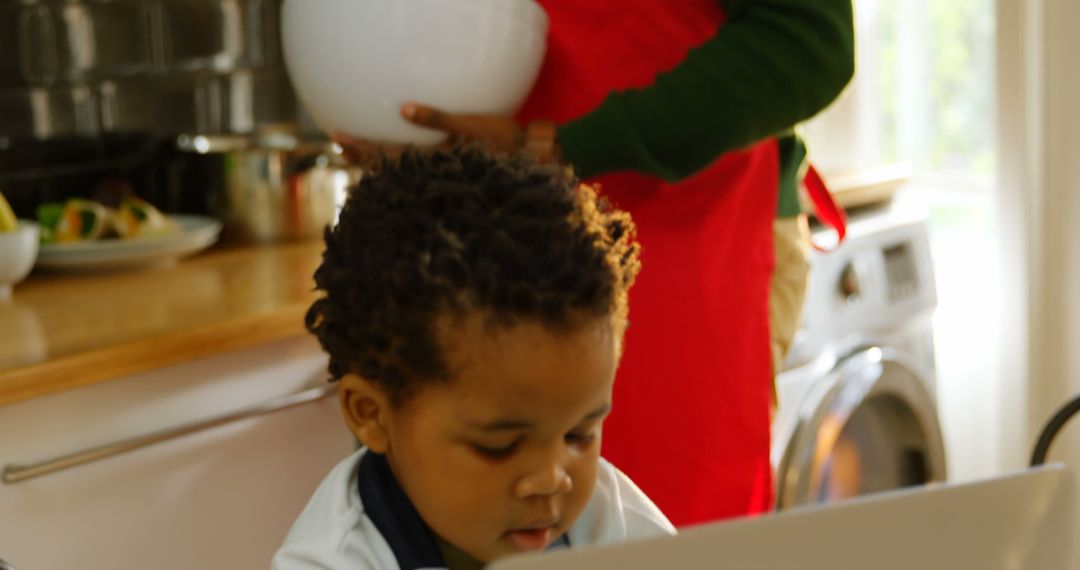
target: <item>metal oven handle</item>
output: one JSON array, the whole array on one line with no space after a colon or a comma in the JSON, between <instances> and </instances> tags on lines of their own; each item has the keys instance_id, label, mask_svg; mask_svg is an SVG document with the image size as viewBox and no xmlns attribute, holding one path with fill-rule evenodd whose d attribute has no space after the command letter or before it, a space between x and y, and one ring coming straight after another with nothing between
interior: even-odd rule
<instances>
[{"instance_id":1,"label":"metal oven handle","mask_svg":"<svg viewBox=\"0 0 1080 570\"><path fill-rule=\"evenodd\" d=\"M249 418L265 415L299 406L329 397L336 392L337 386L332 383L321 386L304 389L297 392L269 400L251 407L172 428L153 432L52 458L28 465L8 464L4 466L0 479L6 484L14 484L55 472L112 457L121 454Z\"/></svg>"}]
</instances>

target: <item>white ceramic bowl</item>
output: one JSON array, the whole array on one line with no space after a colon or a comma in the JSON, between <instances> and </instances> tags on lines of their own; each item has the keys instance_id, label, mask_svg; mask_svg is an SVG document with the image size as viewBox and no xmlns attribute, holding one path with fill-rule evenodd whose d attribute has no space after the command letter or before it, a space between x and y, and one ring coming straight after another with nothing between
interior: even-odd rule
<instances>
[{"instance_id":1,"label":"white ceramic bowl","mask_svg":"<svg viewBox=\"0 0 1080 570\"><path fill-rule=\"evenodd\" d=\"M20 220L18 228L14 231L6 232L0 232L0 302L10 297L13 286L23 280L31 270L37 257L39 244L39 228L35 223Z\"/></svg>"},{"instance_id":2,"label":"white ceramic bowl","mask_svg":"<svg viewBox=\"0 0 1080 570\"><path fill-rule=\"evenodd\" d=\"M414 100L452 112L512 114L521 106L538 76L546 48L547 15L534 0L285 0L282 9L282 37L285 60L295 90L318 125L329 133L339 132L363 139L393 143L436 144L445 138L441 133L411 125L399 116L400 105Z\"/></svg>"}]
</instances>

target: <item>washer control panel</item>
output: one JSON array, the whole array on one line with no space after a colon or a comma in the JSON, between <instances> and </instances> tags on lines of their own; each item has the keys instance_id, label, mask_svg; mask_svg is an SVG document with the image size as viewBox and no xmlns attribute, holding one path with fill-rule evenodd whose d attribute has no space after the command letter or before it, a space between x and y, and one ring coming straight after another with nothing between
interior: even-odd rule
<instances>
[{"instance_id":1,"label":"washer control panel","mask_svg":"<svg viewBox=\"0 0 1080 570\"><path fill-rule=\"evenodd\" d=\"M884 210L854 219L849 223L847 239L833 250L826 252L811 252L810 276L801 328L792 352L804 352L808 355L815 354L824 346L832 342L843 340L853 334L889 334L911 323L913 319L928 318L937 304L936 289L925 221L921 215ZM828 236L821 233L816 241L825 242Z\"/></svg>"},{"instance_id":2,"label":"washer control panel","mask_svg":"<svg viewBox=\"0 0 1080 570\"><path fill-rule=\"evenodd\" d=\"M915 258L914 245L909 241L886 247L882 250L885 272L885 285L888 291L888 297L891 302L899 302L914 297L918 292L922 284L918 273L919 269Z\"/></svg>"}]
</instances>

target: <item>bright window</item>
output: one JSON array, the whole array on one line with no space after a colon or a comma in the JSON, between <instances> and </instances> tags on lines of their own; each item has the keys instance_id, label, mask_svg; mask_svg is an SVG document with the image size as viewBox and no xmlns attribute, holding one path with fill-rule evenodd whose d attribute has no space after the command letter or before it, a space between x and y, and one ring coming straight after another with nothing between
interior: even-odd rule
<instances>
[{"instance_id":1,"label":"bright window","mask_svg":"<svg viewBox=\"0 0 1080 570\"><path fill-rule=\"evenodd\" d=\"M905 162L911 167L916 181L936 185L945 181L954 188L990 188L995 167L994 34L994 0L855 0L857 39L857 76L840 100L806 127L813 160L827 172L846 172Z\"/></svg>"}]
</instances>

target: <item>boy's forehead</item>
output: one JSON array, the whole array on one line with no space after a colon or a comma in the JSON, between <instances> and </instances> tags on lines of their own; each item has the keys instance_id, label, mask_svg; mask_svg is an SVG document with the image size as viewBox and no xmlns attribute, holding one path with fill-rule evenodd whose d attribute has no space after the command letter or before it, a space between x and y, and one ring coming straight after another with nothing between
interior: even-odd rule
<instances>
[{"instance_id":1,"label":"boy's forehead","mask_svg":"<svg viewBox=\"0 0 1080 570\"><path fill-rule=\"evenodd\" d=\"M514 423L516 429L545 432L571 429L596 414L603 418L611 402L618 351L609 319L593 319L589 325L563 331L529 321L503 326L491 327L489 322L475 315L471 318L447 321L447 345L442 349L449 373L446 381L422 384L408 401L409 415L415 423L437 429L463 429L471 432L486 431L484 426Z\"/></svg>"}]
</instances>

